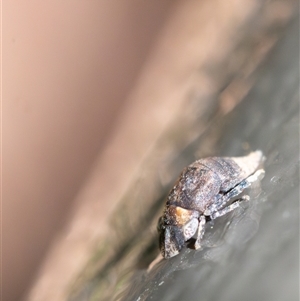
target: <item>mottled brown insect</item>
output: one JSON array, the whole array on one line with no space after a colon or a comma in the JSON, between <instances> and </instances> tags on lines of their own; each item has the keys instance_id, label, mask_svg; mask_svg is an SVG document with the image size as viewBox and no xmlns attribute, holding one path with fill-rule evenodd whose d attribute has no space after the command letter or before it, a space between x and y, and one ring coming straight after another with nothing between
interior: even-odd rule
<instances>
[{"instance_id":1,"label":"mottled brown insect","mask_svg":"<svg viewBox=\"0 0 300 301\"><path fill-rule=\"evenodd\" d=\"M193 163L184 169L168 196L165 208L162 216L159 220L158 227L160 234L160 247L163 257L168 258L177 255L180 251L193 236L196 240L194 246L196 250L201 247L200 243L204 234L205 224L208 218L212 220L233 210L239 206L241 201L250 199L248 196L244 196L237 200L230 202L233 198L238 196L243 190L259 179L262 179L264 175L264 170L259 168L264 159L263 155L261 151L255 151L244 157L211 157L199 160Z\"/></svg>"}]
</instances>

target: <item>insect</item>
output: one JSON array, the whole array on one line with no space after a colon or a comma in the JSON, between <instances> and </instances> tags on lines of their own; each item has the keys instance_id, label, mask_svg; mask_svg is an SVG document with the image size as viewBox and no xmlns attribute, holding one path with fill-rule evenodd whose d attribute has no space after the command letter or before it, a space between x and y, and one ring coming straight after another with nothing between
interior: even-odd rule
<instances>
[{"instance_id":1,"label":"insect","mask_svg":"<svg viewBox=\"0 0 300 301\"><path fill-rule=\"evenodd\" d=\"M160 218L158 224L158 230L160 234L159 242L161 252L163 257L168 258L176 256L191 238L195 238L194 248L197 249L201 248L201 240L204 234L205 225L208 220L213 220L239 207L241 202L245 200L249 200L249 196L244 196L232 202L232 198L236 197L254 182L263 178L265 171L259 168L264 160L263 152L259 151L255 151L244 157L210 157L196 161L184 169L173 187L169 193L163 214Z\"/></svg>"}]
</instances>

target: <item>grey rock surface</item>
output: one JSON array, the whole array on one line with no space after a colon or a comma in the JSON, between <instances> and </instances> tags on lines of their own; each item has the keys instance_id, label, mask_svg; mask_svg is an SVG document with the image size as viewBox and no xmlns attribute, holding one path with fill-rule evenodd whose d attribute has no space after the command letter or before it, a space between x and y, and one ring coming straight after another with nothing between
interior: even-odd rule
<instances>
[{"instance_id":1,"label":"grey rock surface","mask_svg":"<svg viewBox=\"0 0 300 301\"><path fill-rule=\"evenodd\" d=\"M207 224L202 250L198 251L187 249L169 260L164 260L152 269L150 273L143 272L136 275L127 291L122 296L122 300L162 300L166 301L185 300L243 300L288 301L299 300L299 19L295 19L290 25L284 36L272 52L267 61L259 71L257 82L244 101L221 121L222 137L218 142L219 152L223 156L232 156L241 155L247 152L241 148L246 143L250 150L261 149L267 158L264 165L266 173L265 178L248 190L252 200L238 210ZM196 143L201 144L201 137Z\"/></svg>"}]
</instances>

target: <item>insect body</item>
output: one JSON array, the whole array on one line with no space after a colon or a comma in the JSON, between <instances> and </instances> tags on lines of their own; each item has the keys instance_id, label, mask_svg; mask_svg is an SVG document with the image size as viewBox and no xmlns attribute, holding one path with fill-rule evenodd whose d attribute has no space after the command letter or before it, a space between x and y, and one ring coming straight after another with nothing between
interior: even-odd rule
<instances>
[{"instance_id":1,"label":"insect body","mask_svg":"<svg viewBox=\"0 0 300 301\"><path fill-rule=\"evenodd\" d=\"M237 196L254 182L264 176L264 170L259 168L263 161L263 155L261 151L255 151L244 157L211 157L199 160L193 163L184 169L168 196L165 208L163 214L158 223L158 229L160 233L160 247L162 255L167 258L177 255L189 239L196 237L195 249L199 249L201 240L204 234L205 224L207 219L214 219L227 213L233 210L239 206L241 201L249 199L248 195L230 203L231 199Z\"/></svg>"}]
</instances>

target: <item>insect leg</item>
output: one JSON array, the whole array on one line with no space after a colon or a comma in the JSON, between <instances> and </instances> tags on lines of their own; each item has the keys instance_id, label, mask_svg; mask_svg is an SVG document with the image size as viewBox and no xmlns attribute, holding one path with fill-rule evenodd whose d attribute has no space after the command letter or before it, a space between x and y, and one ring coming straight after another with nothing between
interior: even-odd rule
<instances>
[{"instance_id":1,"label":"insect leg","mask_svg":"<svg viewBox=\"0 0 300 301\"><path fill-rule=\"evenodd\" d=\"M233 198L239 195L243 190L247 188L254 182L263 178L265 172L262 168L242 181L220 198L209 206L204 213L205 215L209 216L214 212L218 211L222 208Z\"/></svg>"},{"instance_id":2,"label":"insect leg","mask_svg":"<svg viewBox=\"0 0 300 301\"><path fill-rule=\"evenodd\" d=\"M205 226L206 220L204 215L201 215L200 217L198 230L197 233L197 238L194 246L196 250L201 248L200 242L204 234L205 228Z\"/></svg>"},{"instance_id":3,"label":"insect leg","mask_svg":"<svg viewBox=\"0 0 300 301\"><path fill-rule=\"evenodd\" d=\"M213 220L230 212L235 209L239 207L241 202L246 201L248 201L250 199L248 195L246 195L242 197L241 198L230 205L218 211L213 212L210 216L211 219Z\"/></svg>"}]
</instances>

